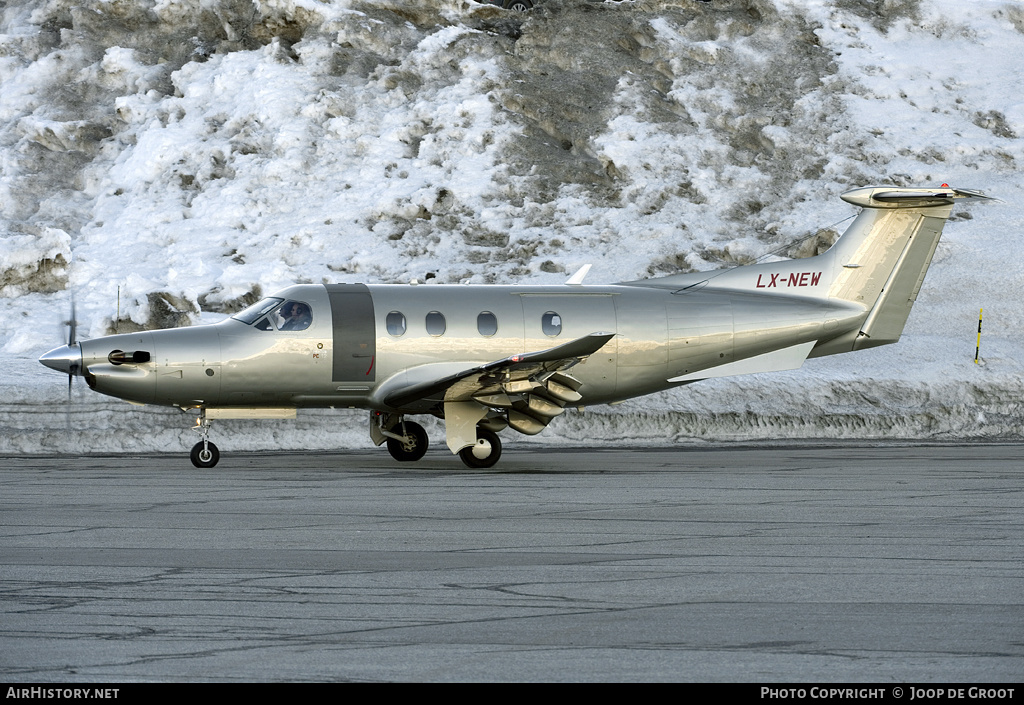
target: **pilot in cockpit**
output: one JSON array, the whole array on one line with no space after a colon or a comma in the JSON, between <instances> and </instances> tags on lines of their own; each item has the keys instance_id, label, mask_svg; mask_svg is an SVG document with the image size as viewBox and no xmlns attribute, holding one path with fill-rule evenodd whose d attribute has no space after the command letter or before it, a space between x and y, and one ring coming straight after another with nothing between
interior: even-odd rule
<instances>
[{"instance_id":1,"label":"pilot in cockpit","mask_svg":"<svg viewBox=\"0 0 1024 705\"><path fill-rule=\"evenodd\" d=\"M278 329L284 331L301 331L306 329L310 326L312 318L310 309L308 305L304 303L293 301L288 301L280 308L280 314L284 320Z\"/></svg>"}]
</instances>

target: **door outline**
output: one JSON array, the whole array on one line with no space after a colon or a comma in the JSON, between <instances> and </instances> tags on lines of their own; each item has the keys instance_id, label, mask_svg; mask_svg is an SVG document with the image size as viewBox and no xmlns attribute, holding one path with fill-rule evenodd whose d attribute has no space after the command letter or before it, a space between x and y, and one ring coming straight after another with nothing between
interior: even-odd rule
<instances>
[{"instance_id":1,"label":"door outline","mask_svg":"<svg viewBox=\"0 0 1024 705\"><path fill-rule=\"evenodd\" d=\"M376 373L376 333L373 301L367 285L361 284L334 284L326 286L331 305L333 341L332 368L332 381L337 382L351 382L374 383Z\"/></svg>"}]
</instances>

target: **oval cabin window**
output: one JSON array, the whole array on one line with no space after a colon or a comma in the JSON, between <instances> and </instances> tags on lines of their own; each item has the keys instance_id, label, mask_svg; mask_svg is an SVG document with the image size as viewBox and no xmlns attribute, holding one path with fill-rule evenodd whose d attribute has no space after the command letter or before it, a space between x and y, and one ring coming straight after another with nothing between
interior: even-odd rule
<instances>
[{"instance_id":1,"label":"oval cabin window","mask_svg":"<svg viewBox=\"0 0 1024 705\"><path fill-rule=\"evenodd\" d=\"M440 312L432 311L426 315L426 331L432 336L440 336L444 334L446 329L446 324L445 317Z\"/></svg>"},{"instance_id":2,"label":"oval cabin window","mask_svg":"<svg viewBox=\"0 0 1024 705\"><path fill-rule=\"evenodd\" d=\"M497 331L498 327L496 316L492 313L488 311L480 313L477 318L478 332L482 335L488 337L495 335Z\"/></svg>"},{"instance_id":3,"label":"oval cabin window","mask_svg":"<svg viewBox=\"0 0 1024 705\"><path fill-rule=\"evenodd\" d=\"M552 311L548 311L542 315L542 330L544 334L551 337L558 336L562 330L562 320L559 314Z\"/></svg>"},{"instance_id":4,"label":"oval cabin window","mask_svg":"<svg viewBox=\"0 0 1024 705\"><path fill-rule=\"evenodd\" d=\"M406 317L401 312L393 311L386 316L386 325L388 333L395 337L403 336L406 331L407 326L406 321Z\"/></svg>"}]
</instances>

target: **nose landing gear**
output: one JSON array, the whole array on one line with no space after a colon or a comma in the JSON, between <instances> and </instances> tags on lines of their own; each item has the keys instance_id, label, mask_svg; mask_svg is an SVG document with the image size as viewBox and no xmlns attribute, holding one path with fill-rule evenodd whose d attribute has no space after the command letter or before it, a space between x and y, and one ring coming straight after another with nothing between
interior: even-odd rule
<instances>
[{"instance_id":1,"label":"nose landing gear","mask_svg":"<svg viewBox=\"0 0 1024 705\"><path fill-rule=\"evenodd\" d=\"M208 441L204 441L196 444L192 449L190 455L191 461L196 468L212 468L219 462L219 451L216 445Z\"/></svg>"},{"instance_id":2,"label":"nose landing gear","mask_svg":"<svg viewBox=\"0 0 1024 705\"><path fill-rule=\"evenodd\" d=\"M200 415L193 430L200 434L202 440L193 447L190 454L190 458L193 465L198 468L211 468L217 465L219 458L219 450L216 445L209 441L208 437L211 423L207 418L205 409L200 409Z\"/></svg>"}]
</instances>

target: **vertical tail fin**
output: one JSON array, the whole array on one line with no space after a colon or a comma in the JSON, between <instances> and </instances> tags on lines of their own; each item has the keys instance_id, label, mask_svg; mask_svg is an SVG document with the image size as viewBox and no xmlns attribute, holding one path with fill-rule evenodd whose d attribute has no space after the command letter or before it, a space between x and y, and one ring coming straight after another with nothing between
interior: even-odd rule
<instances>
[{"instance_id":1,"label":"vertical tail fin","mask_svg":"<svg viewBox=\"0 0 1024 705\"><path fill-rule=\"evenodd\" d=\"M842 199L863 209L851 225L828 251L815 257L741 266L713 272L691 272L628 284L674 289L675 295L696 292L730 291L761 296L826 301L822 335L809 355L813 357L840 353L897 342L901 335L956 198L992 198L978 192L944 186L937 189L889 187L866 187L843 193ZM750 309L755 317L769 315L767 307Z\"/></svg>"},{"instance_id":2,"label":"vertical tail fin","mask_svg":"<svg viewBox=\"0 0 1024 705\"><path fill-rule=\"evenodd\" d=\"M829 297L863 305L870 311L851 347L855 350L896 342L900 337L931 261L945 223L951 213L954 198L987 197L977 192L949 188L927 189L869 187L850 191L842 195L843 200L864 208L855 221L823 258L831 261L833 276L829 289Z\"/></svg>"}]
</instances>

